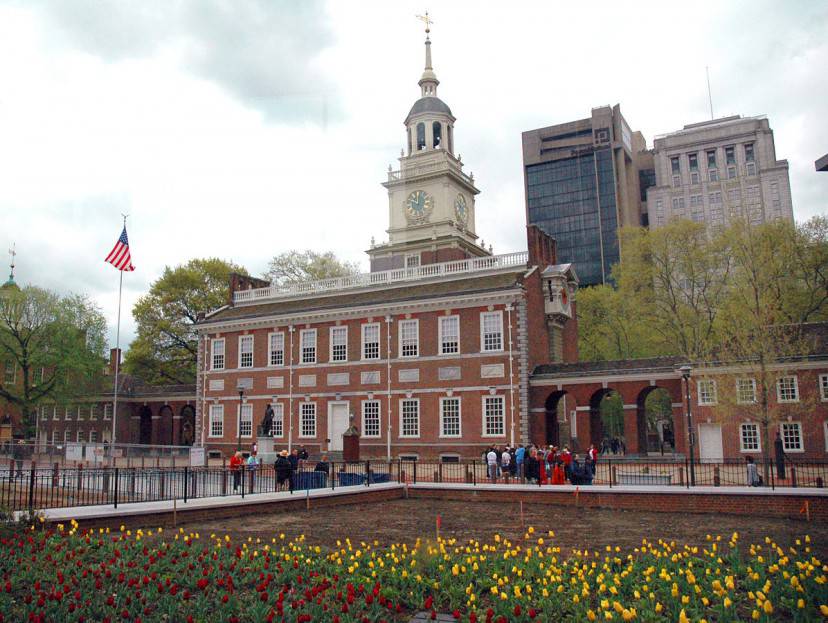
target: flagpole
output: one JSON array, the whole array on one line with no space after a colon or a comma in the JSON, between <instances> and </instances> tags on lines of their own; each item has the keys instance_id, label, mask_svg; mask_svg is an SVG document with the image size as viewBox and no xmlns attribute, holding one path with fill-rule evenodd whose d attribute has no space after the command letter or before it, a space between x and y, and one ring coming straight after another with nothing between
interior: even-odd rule
<instances>
[{"instance_id":1,"label":"flagpole","mask_svg":"<svg viewBox=\"0 0 828 623\"><path fill-rule=\"evenodd\" d=\"M120 345L120 332L121 310L123 275L124 270L119 270L119 290L117 320L116 337L114 393L113 404L113 409L112 430L110 444L110 455L113 468L116 463L116 458L114 454L116 438L117 424L117 414L119 386L120 358L121 360ZM123 215L123 226L125 231L125 226L127 215Z\"/></svg>"}]
</instances>

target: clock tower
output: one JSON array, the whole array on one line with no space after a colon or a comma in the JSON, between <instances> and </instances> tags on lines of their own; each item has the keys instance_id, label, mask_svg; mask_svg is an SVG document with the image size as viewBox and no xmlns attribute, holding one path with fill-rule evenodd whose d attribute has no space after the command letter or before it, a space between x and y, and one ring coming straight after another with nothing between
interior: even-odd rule
<instances>
[{"instance_id":1,"label":"clock tower","mask_svg":"<svg viewBox=\"0 0 828 623\"><path fill-rule=\"evenodd\" d=\"M389 168L387 181L382 184L389 192L389 242L374 245L367 251L371 259L371 272L485 256L491 254L478 240L475 230L475 196L480 192L475 186L473 176L465 173L459 156L455 156L454 127L455 118L448 105L437 96L438 80L432 66L430 31L431 21L426 14L422 19L426 23L425 68L419 82L421 96L413 105L404 121L407 146L399 159L399 170Z\"/></svg>"}]
</instances>

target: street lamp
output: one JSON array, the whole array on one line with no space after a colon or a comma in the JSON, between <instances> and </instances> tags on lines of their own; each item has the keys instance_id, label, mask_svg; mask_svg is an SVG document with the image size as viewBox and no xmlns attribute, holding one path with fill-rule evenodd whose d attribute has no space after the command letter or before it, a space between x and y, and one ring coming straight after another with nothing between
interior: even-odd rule
<instances>
[{"instance_id":1,"label":"street lamp","mask_svg":"<svg viewBox=\"0 0 828 623\"><path fill-rule=\"evenodd\" d=\"M239 408L237 426L237 451L241 451L241 427L242 409L243 401L244 389L240 384L237 388L239 395Z\"/></svg>"},{"instance_id":2,"label":"street lamp","mask_svg":"<svg viewBox=\"0 0 828 623\"><path fill-rule=\"evenodd\" d=\"M686 413L688 434L689 454L690 480L691 486L695 486L696 482L695 483L694 434L692 423L691 402L690 387L689 382L692 369L690 365L686 364L678 369L684 379L686 404Z\"/></svg>"}]
</instances>

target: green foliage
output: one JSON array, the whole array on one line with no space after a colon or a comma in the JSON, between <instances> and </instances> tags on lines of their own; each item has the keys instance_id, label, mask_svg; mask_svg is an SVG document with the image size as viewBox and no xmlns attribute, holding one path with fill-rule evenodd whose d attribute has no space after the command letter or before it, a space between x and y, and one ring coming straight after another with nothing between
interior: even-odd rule
<instances>
[{"instance_id":1,"label":"green foliage","mask_svg":"<svg viewBox=\"0 0 828 623\"><path fill-rule=\"evenodd\" d=\"M200 312L208 313L226 304L229 285L229 277L232 272L247 274L244 268L217 258L191 260L185 264L172 268L166 267L161 277L153 283L148 293L140 298L133 309L133 316L137 324L137 335L125 357L124 368L128 373L138 375L150 384L180 384L195 382L196 372L197 338L194 325Z\"/></svg>"},{"instance_id":2,"label":"green foliage","mask_svg":"<svg viewBox=\"0 0 828 623\"><path fill-rule=\"evenodd\" d=\"M623 401L620 395L616 392L611 392L602 399L599 406L599 410L602 421L603 433L605 437L610 438L616 437L623 438L624 434L624 422Z\"/></svg>"},{"instance_id":3,"label":"green foliage","mask_svg":"<svg viewBox=\"0 0 828 623\"><path fill-rule=\"evenodd\" d=\"M300 251L296 250L291 250L274 257L270 262L267 277L275 285L283 286L301 282L357 275L361 272L357 263L339 260L334 253L329 251L322 253L311 250Z\"/></svg>"},{"instance_id":4,"label":"green foliage","mask_svg":"<svg viewBox=\"0 0 828 623\"><path fill-rule=\"evenodd\" d=\"M78 295L62 296L44 289L29 286L21 290L16 288L4 289L0 295L0 356L5 368L14 367L14 382L8 382L5 377L0 378L0 397L20 410L26 437L33 434L36 410L41 405L67 402L96 390L100 381L100 372L104 365L106 321L100 311L85 297Z\"/></svg>"}]
</instances>

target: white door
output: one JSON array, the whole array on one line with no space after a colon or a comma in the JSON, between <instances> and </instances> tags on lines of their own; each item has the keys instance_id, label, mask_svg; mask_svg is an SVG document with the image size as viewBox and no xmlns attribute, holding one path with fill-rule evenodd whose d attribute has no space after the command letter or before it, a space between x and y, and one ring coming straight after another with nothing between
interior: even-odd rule
<instances>
[{"instance_id":1,"label":"white door","mask_svg":"<svg viewBox=\"0 0 828 623\"><path fill-rule=\"evenodd\" d=\"M721 462L723 458L722 431L721 426L717 424L699 424L699 446L700 460L703 462Z\"/></svg>"},{"instance_id":2,"label":"white door","mask_svg":"<svg viewBox=\"0 0 828 623\"><path fill-rule=\"evenodd\" d=\"M343 451L343 441L342 436L349 426L349 402L330 402L328 406L329 411L328 416L328 433L329 443L328 447L329 451Z\"/></svg>"}]
</instances>

